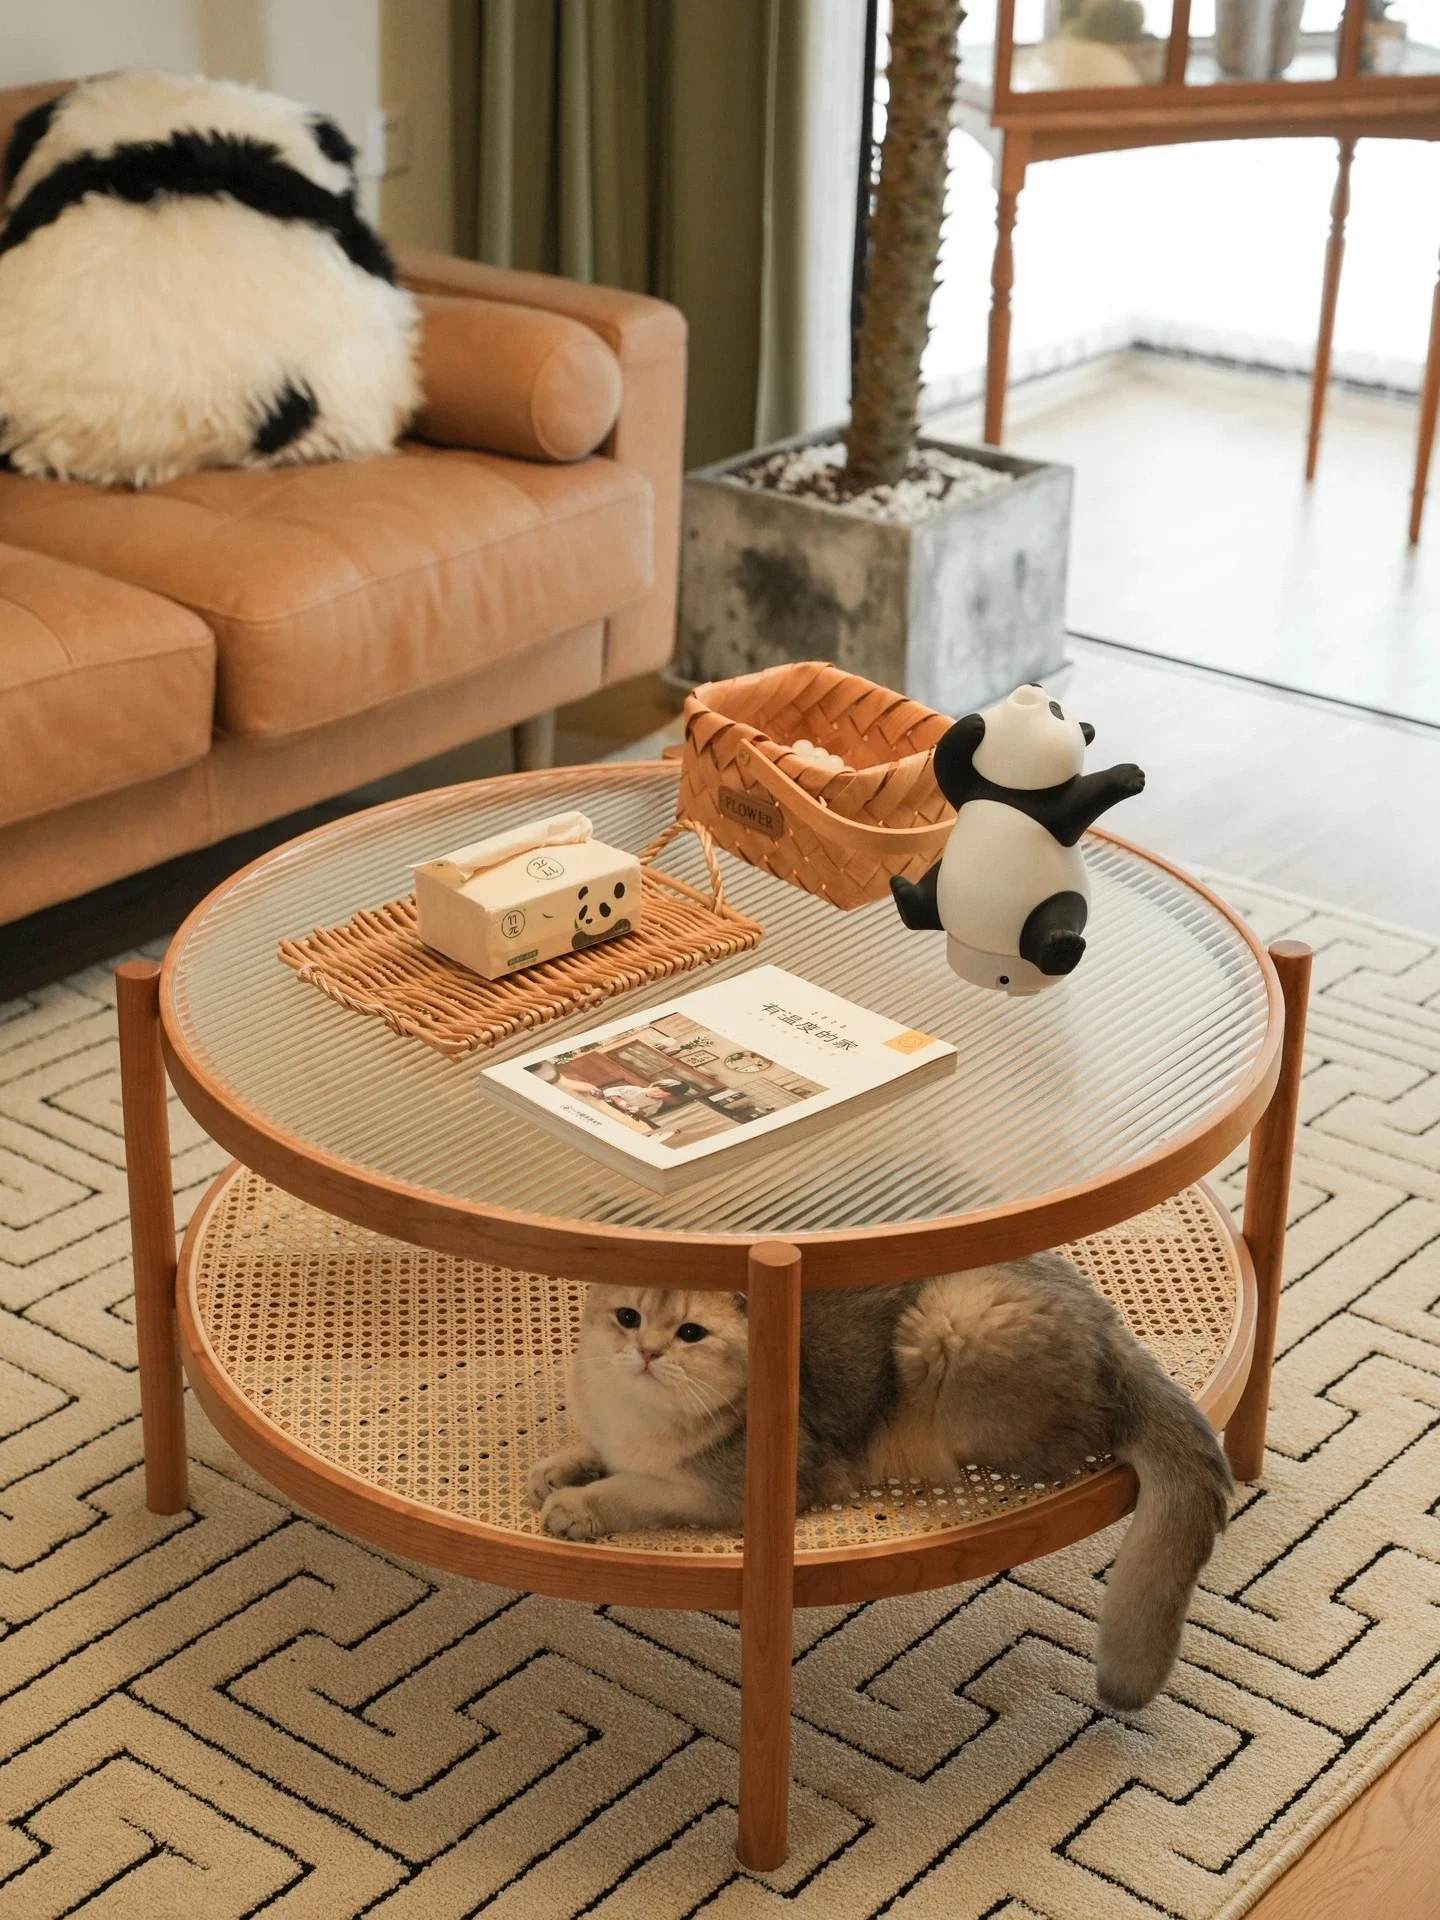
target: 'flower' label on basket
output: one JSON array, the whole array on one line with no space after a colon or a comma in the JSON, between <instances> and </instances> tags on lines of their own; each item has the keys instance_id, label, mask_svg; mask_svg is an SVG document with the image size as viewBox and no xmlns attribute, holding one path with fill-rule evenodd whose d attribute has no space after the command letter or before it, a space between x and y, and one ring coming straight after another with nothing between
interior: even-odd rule
<instances>
[{"instance_id":1,"label":"'flower' label on basket","mask_svg":"<svg viewBox=\"0 0 1440 1920\"><path fill-rule=\"evenodd\" d=\"M721 787L718 793L718 802L721 810L743 826L779 839L784 833L784 815L779 805L767 797L738 792L731 788Z\"/></svg>"}]
</instances>

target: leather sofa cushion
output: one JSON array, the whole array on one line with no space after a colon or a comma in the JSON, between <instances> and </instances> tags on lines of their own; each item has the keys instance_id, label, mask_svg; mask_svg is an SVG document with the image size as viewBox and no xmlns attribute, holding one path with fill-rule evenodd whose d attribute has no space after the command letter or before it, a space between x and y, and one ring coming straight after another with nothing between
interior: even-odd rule
<instances>
[{"instance_id":1,"label":"leather sofa cushion","mask_svg":"<svg viewBox=\"0 0 1440 1920\"><path fill-rule=\"evenodd\" d=\"M169 601L89 571L8 546L0 548L0 825L9 824L187 767L206 755L211 743L215 663L214 639L200 618Z\"/></svg>"},{"instance_id":2,"label":"leather sofa cushion","mask_svg":"<svg viewBox=\"0 0 1440 1920\"><path fill-rule=\"evenodd\" d=\"M425 404L414 429L421 438L442 445L467 447L534 459L570 461L595 451L614 426L622 399L621 371L615 353L593 330L568 316L487 300L422 294L421 373Z\"/></svg>"},{"instance_id":3,"label":"leather sofa cushion","mask_svg":"<svg viewBox=\"0 0 1440 1920\"><path fill-rule=\"evenodd\" d=\"M652 493L647 479L605 458L558 466L405 443L397 456L271 471L215 470L138 493L0 474L0 539L85 565L182 603L206 620L218 645L218 723L234 734L276 739L374 708L396 698L461 676L549 637L606 617L645 591L653 578Z\"/></svg>"}]
</instances>

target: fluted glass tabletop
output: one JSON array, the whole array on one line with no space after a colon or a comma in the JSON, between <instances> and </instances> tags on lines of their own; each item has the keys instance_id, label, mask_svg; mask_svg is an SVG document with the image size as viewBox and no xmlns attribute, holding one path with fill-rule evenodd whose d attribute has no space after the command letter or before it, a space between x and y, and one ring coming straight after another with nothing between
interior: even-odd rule
<instances>
[{"instance_id":1,"label":"fluted glass tabletop","mask_svg":"<svg viewBox=\"0 0 1440 1920\"><path fill-rule=\"evenodd\" d=\"M914 1223L1032 1199L1123 1170L1175 1142L1239 1099L1265 1047L1268 1001L1263 967L1238 927L1200 892L1147 857L1091 835L1084 844L1093 893L1089 951L1074 977L1035 998L1013 999L961 983L945 965L943 936L906 931L888 900L846 913L722 853L726 898L766 928L760 947L719 965L644 988L545 1030L559 1038L768 961L904 1023L948 1039L959 1053L955 1075L787 1146L782 1133L768 1156L661 1197L493 1103L480 1079L485 1066L536 1044L535 1031L454 1061L330 1000L279 960L277 944L408 893L414 864L554 809L557 798L590 814L600 839L639 851L674 817L673 767L589 768L439 790L345 819L278 850L222 889L188 924L169 957L172 1038L223 1099L357 1172L457 1200L575 1224L714 1234L798 1234ZM708 884L698 844L687 835L667 847L659 864L701 888Z\"/></svg>"}]
</instances>

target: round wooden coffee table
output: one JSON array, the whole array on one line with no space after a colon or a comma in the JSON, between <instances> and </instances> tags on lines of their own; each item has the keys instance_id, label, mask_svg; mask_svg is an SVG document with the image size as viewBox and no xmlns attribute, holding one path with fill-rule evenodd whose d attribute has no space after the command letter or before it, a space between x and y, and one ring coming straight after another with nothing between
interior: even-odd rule
<instances>
[{"instance_id":1,"label":"round wooden coffee table","mask_svg":"<svg viewBox=\"0 0 1440 1920\"><path fill-rule=\"evenodd\" d=\"M119 1014L148 1504L178 1512L187 1501L181 1364L217 1428L252 1466L300 1504L385 1549L488 1581L600 1603L739 1609L741 1620L740 1857L752 1868L777 1867L786 1854L792 1608L883 1597L973 1578L1055 1550L1113 1522L1134 1502L1130 1469L1096 1460L1063 1484L1027 1487L974 1466L956 1486L863 1488L848 1505L794 1515L801 1291L923 1277L1063 1244L1219 1428L1242 1479L1261 1470L1310 956L1293 943L1265 952L1231 910L1168 864L1104 835L1087 836L1095 937L1082 969L1059 990L1019 1002L964 986L945 967L942 940L905 931L886 902L848 914L724 856L727 897L767 928L762 946L703 976L771 961L957 1045L954 1077L671 1196L655 1195L487 1100L478 1076L506 1047L450 1060L328 1000L279 961L277 943L404 894L417 861L562 806L589 812L602 839L642 847L674 815L675 769L637 764L521 775L415 796L315 831L245 868L198 907L172 942L163 969L132 962L119 969ZM546 1537L522 1497L526 1469L562 1435L564 1378L585 1280L662 1285L746 1291L752 1333L744 1536L676 1529L581 1545ZM198 1208L176 1263L165 1070L186 1108L236 1158ZM1243 1235L1201 1180L1253 1128ZM699 882L699 849L677 841L664 864ZM672 980L627 996L627 1010L674 995Z\"/></svg>"}]
</instances>

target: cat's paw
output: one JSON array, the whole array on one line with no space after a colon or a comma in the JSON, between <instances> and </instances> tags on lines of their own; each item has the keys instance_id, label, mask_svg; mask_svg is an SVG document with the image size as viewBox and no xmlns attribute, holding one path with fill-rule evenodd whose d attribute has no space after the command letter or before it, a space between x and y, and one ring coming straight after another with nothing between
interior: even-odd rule
<instances>
[{"instance_id":1,"label":"cat's paw","mask_svg":"<svg viewBox=\"0 0 1440 1920\"><path fill-rule=\"evenodd\" d=\"M530 1472L527 1479L527 1499L532 1507L542 1508L551 1493L563 1487L578 1486L602 1476L605 1469L597 1456L582 1448L569 1448L556 1453L540 1461Z\"/></svg>"},{"instance_id":2,"label":"cat's paw","mask_svg":"<svg viewBox=\"0 0 1440 1920\"><path fill-rule=\"evenodd\" d=\"M532 1508L541 1509L550 1495L558 1487L565 1484L564 1475L551 1478L559 1464L560 1456L554 1456L536 1464L529 1472L526 1484L526 1499Z\"/></svg>"},{"instance_id":3,"label":"cat's paw","mask_svg":"<svg viewBox=\"0 0 1440 1920\"><path fill-rule=\"evenodd\" d=\"M573 1540L593 1540L602 1537L611 1530L604 1520L592 1495L585 1488L565 1487L551 1493L544 1503L541 1518L543 1529L553 1536Z\"/></svg>"}]
</instances>

